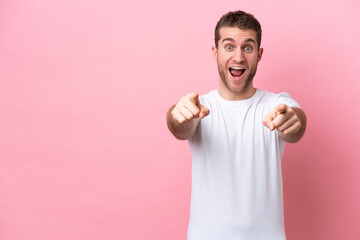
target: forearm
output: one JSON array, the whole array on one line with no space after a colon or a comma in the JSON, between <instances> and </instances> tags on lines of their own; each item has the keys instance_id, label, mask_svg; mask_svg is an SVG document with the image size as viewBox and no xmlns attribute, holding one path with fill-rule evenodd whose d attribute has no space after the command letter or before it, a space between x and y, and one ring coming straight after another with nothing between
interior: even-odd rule
<instances>
[{"instance_id":1,"label":"forearm","mask_svg":"<svg viewBox=\"0 0 360 240\"><path fill-rule=\"evenodd\" d=\"M199 118L194 118L183 123L180 123L173 118L171 113L175 106L175 105L171 107L170 108L167 113L167 125L170 131L177 139L182 140L186 140L191 138L195 132L199 122Z\"/></svg>"},{"instance_id":2,"label":"forearm","mask_svg":"<svg viewBox=\"0 0 360 240\"><path fill-rule=\"evenodd\" d=\"M301 124L300 128L296 133L290 134L286 134L282 132L278 131L280 138L281 138L285 141L290 143L294 143L300 140L303 136L305 132L306 128L307 120L304 111L299 108L292 108L295 112L299 119Z\"/></svg>"}]
</instances>

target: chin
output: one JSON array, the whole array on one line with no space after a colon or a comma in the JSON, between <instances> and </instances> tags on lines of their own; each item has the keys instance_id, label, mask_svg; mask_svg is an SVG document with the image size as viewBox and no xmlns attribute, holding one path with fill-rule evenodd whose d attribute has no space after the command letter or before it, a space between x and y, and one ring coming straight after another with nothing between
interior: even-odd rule
<instances>
[{"instance_id":1,"label":"chin","mask_svg":"<svg viewBox=\"0 0 360 240\"><path fill-rule=\"evenodd\" d=\"M248 92L251 88L251 82L245 81L247 82L242 82L242 83L238 85L236 84L228 85L228 89L233 92L238 94L243 93L244 93Z\"/></svg>"},{"instance_id":2,"label":"chin","mask_svg":"<svg viewBox=\"0 0 360 240\"><path fill-rule=\"evenodd\" d=\"M249 87L250 84L245 80L242 80L236 83L235 83L231 80L227 82L227 85L229 89L230 90L234 92L239 93L246 91Z\"/></svg>"}]
</instances>

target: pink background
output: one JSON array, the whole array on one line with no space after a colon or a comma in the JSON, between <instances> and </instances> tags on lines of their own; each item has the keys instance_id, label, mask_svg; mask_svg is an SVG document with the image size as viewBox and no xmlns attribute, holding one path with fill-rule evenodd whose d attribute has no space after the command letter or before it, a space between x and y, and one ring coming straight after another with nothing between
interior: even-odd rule
<instances>
[{"instance_id":1,"label":"pink background","mask_svg":"<svg viewBox=\"0 0 360 240\"><path fill-rule=\"evenodd\" d=\"M254 14L262 22L264 55L255 78L255 86L276 92L287 91L299 102L308 115L308 131L300 143L287 145L283 163L286 232L289 240L305 240L360 239L360 163L359 118L360 63L359 2L354 0L250 1L175 1L163 0L145 1L75 0L57 1L35 0L0 0L0 240L112 239L141 240L186 240L190 201L191 161L187 142L176 141L168 131L165 122L165 114L168 107L188 92L195 91L204 94L218 86L216 63L212 58L213 30L218 19L227 11L241 9Z\"/></svg>"}]
</instances>

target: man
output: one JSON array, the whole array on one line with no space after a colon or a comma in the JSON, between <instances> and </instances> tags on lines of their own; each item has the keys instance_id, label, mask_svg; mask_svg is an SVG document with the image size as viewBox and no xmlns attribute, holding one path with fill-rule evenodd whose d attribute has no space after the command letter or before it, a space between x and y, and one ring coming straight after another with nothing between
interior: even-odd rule
<instances>
[{"instance_id":1,"label":"man","mask_svg":"<svg viewBox=\"0 0 360 240\"><path fill-rule=\"evenodd\" d=\"M212 49L214 57L217 61L220 80L218 89L199 97L198 93L190 93L185 96L175 105L170 108L167 114L168 128L177 139L189 140L192 157L192 187L190 217L188 231L188 240L279 240L286 239L284 227L281 164L285 142L298 142L305 132L306 118L298 103L286 93L276 94L254 88L253 81L258 63L262 59L263 51L261 47L261 25L253 15L240 11L226 13L219 21L215 29L215 45Z\"/></svg>"}]
</instances>

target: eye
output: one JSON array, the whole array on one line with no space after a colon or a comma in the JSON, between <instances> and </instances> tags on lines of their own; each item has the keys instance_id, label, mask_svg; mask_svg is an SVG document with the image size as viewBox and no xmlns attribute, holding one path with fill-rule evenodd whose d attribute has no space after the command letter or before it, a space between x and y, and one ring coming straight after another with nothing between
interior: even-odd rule
<instances>
[{"instance_id":1,"label":"eye","mask_svg":"<svg viewBox=\"0 0 360 240\"><path fill-rule=\"evenodd\" d=\"M233 48L233 46L229 45L227 45L225 46L226 50L232 50Z\"/></svg>"},{"instance_id":2,"label":"eye","mask_svg":"<svg viewBox=\"0 0 360 240\"><path fill-rule=\"evenodd\" d=\"M247 46L243 49L246 51L251 51L252 49L252 47L248 45L249 46Z\"/></svg>"}]
</instances>

